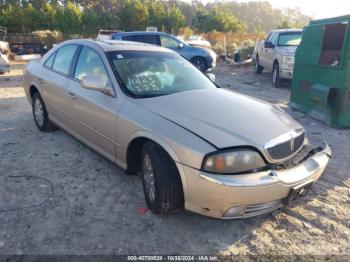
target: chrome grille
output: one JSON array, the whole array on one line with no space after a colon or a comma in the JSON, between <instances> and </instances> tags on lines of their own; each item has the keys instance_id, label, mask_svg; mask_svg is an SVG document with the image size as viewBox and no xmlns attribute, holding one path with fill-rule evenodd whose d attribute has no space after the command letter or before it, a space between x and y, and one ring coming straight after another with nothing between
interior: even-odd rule
<instances>
[{"instance_id":1,"label":"chrome grille","mask_svg":"<svg viewBox=\"0 0 350 262\"><path fill-rule=\"evenodd\" d=\"M303 145L305 137L305 132L302 132L302 133L295 137L290 139L287 141L265 149L267 150L267 151L269 155L272 160L282 160L296 153Z\"/></svg>"}]
</instances>

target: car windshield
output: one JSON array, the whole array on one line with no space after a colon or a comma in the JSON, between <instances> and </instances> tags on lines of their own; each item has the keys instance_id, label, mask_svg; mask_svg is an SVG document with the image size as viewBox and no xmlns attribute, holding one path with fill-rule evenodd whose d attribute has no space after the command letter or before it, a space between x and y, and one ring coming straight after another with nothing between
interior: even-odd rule
<instances>
[{"instance_id":1,"label":"car windshield","mask_svg":"<svg viewBox=\"0 0 350 262\"><path fill-rule=\"evenodd\" d=\"M278 45L281 46L297 46L300 44L302 37L302 33L300 32L297 32L293 33L281 34L279 37Z\"/></svg>"},{"instance_id":2,"label":"car windshield","mask_svg":"<svg viewBox=\"0 0 350 262\"><path fill-rule=\"evenodd\" d=\"M178 55L173 53L167 52L141 51L115 51L109 53L110 58L118 79L130 95L136 98L141 98L158 96L198 89L202 89L217 88L215 84L210 81L207 77L189 62Z\"/></svg>"}]
</instances>

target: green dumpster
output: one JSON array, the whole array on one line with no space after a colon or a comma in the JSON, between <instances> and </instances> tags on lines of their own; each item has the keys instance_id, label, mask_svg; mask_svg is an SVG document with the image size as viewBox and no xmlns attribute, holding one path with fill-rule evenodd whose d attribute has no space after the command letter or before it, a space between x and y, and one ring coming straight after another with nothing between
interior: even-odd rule
<instances>
[{"instance_id":1,"label":"green dumpster","mask_svg":"<svg viewBox=\"0 0 350 262\"><path fill-rule=\"evenodd\" d=\"M299 110L336 128L343 128L350 127L350 30L349 25L350 19L350 15L334 18L311 21L309 25L304 28L302 40L296 52L294 70L291 91L291 106Z\"/></svg>"}]
</instances>

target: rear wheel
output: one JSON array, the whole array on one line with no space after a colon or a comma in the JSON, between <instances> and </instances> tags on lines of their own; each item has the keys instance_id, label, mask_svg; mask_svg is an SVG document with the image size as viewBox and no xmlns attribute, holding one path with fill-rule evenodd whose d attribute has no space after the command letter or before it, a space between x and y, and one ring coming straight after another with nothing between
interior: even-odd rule
<instances>
[{"instance_id":1,"label":"rear wheel","mask_svg":"<svg viewBox=\"0 0 350 262\"><path fill-rule=\"evenodd\" d=\"M207 70L208 68L208 67L207 63L205 59L201 57L195 57L191 59L191 63L195 65L197 68L203 72Z\"/></svg>"},{"instance_id":2,"label":"rear wheel","mask_svg":"<svg viewBox=\"0 0 350 262\"><path fill-rule=\"evenodd\" d=\"M282 79L280 77L279 68L279 64L277 63L275 63L273 67L272 80L272 85L277 88L278 86L279 88L282 84Z\"/></svg>"},{"instance_id":3,"label":"rear wheel","mask_svg":"<svg viewBox=\"0 0 350 262\"><path fill-rule=\"evenodd\" d=\"M33 95L32 100L32 110L35 123L39 130L43 132L47 132L52 131L56 129L54 124L50 121L48 117L48 113L46 109L46 107L39 93L37 92Z\"/></svg>"},{"instance_id":4,"label":"rear wheel","mask_svg":"<svg viewBox=\"0 0 350 262\"><path fill-rule=\"evenodd\" d=\"M263 68L260 64L259 62L259 58L257 55L255 63L255 70L256 74L261 74L263 70Z\"/></svg>"},{"instance_id":5,"label":"rear wheel","mask_svg":"<svg viewBox=\"0 0 350 262\"><path fill-rule=\"evenodd\" d=\"M171 158L160 146L153 142L148 142L143 146L142 157L142 163L141 174L145 197L148 206L151 211L156 214L167 215L183 209L184 200L181 179L174 161Z\"/></svg>"}]
</instances>

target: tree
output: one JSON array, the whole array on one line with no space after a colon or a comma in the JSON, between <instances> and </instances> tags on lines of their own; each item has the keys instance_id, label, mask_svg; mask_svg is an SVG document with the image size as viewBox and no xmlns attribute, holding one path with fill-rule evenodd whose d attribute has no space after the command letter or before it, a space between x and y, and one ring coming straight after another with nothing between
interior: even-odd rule
<instances>
[{"instance_id":1,"label":"tree","mask_svg":"<svg viewBox=\"0 0 350 262\"><path fill-rule=\"evenodd\" d=\"M75 34L82 33L81 27L82 17L82 12L80 8L75 4L69 1L64 7L60 7L57 11L57 21L58 29L65 34Z\"/></svg>"},{"instance_id":2,"label":"tree","mask_svg":"<svg viewBox=\"0 0 350 262\"><path fill-rule=\"evenodd\" d=\"M82 25L84 34L92 34L98 32L99 20L97 15L92 9L88 8L89 9L85 9L82 15Z\"/></svg>"},{"instance_id":3,"label":"tree","mask_svg":"<svg viewBox=\"0 0 350 262\"><path fill-rule=\"evenodd\" d=\"M147 5L139 0L126 0L123 4L119 10L117 14L119 24L122 29L126 31L135 30L144 30L147 25L147 24L149 17Z\"/></svg>"},{"instance_id":4,"label":"tree","mask_svg":"<svg viewBox=\"0 0 350 262\"><path fill-rule=\"evenodd\" d=\"M1 19L3 23L2 25L6 27L7 27L9 32L20 32L25 33L26 28L25 27L25 23L22 8L18 5L7 4L1 11L2 15L1 14L2 18Z\"/></svg>"},{"instance_id":5,"label":"tree","mask_svg":"<svg viewBox=\"0 0 350 262\"><path fill-rule=\"evenodd\" d=\"M28 3L22 11L22 29L24 33L26 32L30 32L35 30L38 29L39 25L40 18L40 14L37 9L34 8L32 4Z\"/></svg>"},{"instance_id":6,"label":"tree","mask_svg":"<svg viewBox=\"0 0 350 262\"><path fill-rule=\"evenodd\" d=\"M177 33L181 27L189 26L200 32L209 32L213 31L224 32L236 32L245 31L249 33L267 32L280 26L287 26L282 22L287 21L289 27L300 28L308 24L311 18L303 14L300 10L295 8L279 9L272 7L268 1L251 1L247 2L229 1L212 1L206 4L199 0L188 2L177 0L87 0L0 0L0 25L7 27L9 32L28 32L39 29L47 30L59 30L67 34L96 33L99 28L127 30L144 30L148 26L156 26L158 30Z\"/></svg>"},{"instance_id":7,"label":"tree","mask_svg":"<svg viewBox=\"0 0 350 262\"><path fill-rule=\"evenodd\" d=\"M54 30L57 28L56 13L56 9L50 3L46 3L40 8L41 16L40 29L53 30Z\"/></svg>"},{"instance_id":8,"label":"tree","mask_svg":"<svg viewBox=\"0 0 350 262\"><path fill-rule=\"evenodd\" d=\"M165 9L165 7L161 2L157 1L151 0L146 3L148 7L148 26L155 26L160 29L160 28L164 27L164 21L167 15Z\"/></svg>"},{"instance_id":9,"label":"tree","mask_svg":"<svg viewBox=\"0 0 350 262\"><path fill-rule=\"evenodd\" d=\"M174 5L169 9L168 10L166 16L163 23L165 28L165 31L173 33L177 33L181 27L183 27L185 24L185 18L180 9Z\"/></svg>"},{"instance_id":10,"label":"tree","mask_svg":"<svg viewBox=\"0 0 350 262\"><path fill-rule=\"evenodd\" d=\"M197 29L198 31L203 32L217 31L222 32L236 32L242 29L245 26L238 20L228 11L215 5L209 12L202 8L197 10L195 16L193 24Z\"/></svg>"},{"instance_id":11,"label":"tree","mask_svg":"<svg viewBox=\"0 0 350 262\"><path fill-rule=\"evenodd\" d=\"M283 21L282 24L277 27L277 29L288 29L293 28L289 25L288 21Z\"/></svg>"}]
</instances>

